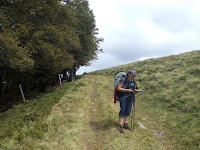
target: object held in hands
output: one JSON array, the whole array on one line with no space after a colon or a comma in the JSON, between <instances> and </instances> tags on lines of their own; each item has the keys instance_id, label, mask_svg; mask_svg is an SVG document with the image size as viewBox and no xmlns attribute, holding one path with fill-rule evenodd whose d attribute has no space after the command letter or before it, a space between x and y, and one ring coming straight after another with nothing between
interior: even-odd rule
<instances>
[{"instance_id":1,"label":"object held in hands","mask_svg":"<svg viewBox=\"0 0 200 150\"><path fill-rule=\"evenodd\" d=\"M142 92L142 90L141 90L136 89L133 91Z\"/></svg>"}]
</instances>

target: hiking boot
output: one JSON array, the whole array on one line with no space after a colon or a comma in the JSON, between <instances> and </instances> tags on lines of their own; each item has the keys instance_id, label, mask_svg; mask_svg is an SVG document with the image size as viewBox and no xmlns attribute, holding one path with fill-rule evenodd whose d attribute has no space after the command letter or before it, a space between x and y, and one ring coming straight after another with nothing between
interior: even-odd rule
<instances>
[{"instance_id":1,"label":"hiking boot","mask_svg":"<svg viewBox=\"0 0 200 150\"><path fill-rule=\"evenodd\" d=\"M129 130L133 130L128 126L128 123L124 123L123 129L124 128Z\"/></svg>"},{"instance_id":2,"label":"hiking boot","mask_svg":"<svg viewBox=\"0 0 200 150\"><path fill-rule=\"evenodd\" d=\"M119 125L119 128L118 128L120 132L120 133L124 133L123 129L123 125Z\"/></svg>"}]
</instances>

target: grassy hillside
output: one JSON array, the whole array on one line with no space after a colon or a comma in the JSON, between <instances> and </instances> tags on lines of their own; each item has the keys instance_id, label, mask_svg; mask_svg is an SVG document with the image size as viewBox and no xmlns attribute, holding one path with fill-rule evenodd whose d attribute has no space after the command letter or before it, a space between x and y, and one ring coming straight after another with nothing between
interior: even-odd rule
<instances>
[{"instance_id":1,"label":"grassy hillside","mask_svg":"<svg viewBox=\"0 0 200 150\"><path fill-rule=\"evenodd\" d=\"M121 71L125 72L130 69L132 70L136 70L138 74L136 78L139 88L143 89L143 91L139 97L140 100L146 103L148 103L151 108L155 109L155 113L161 113L162 115L156 119L162 120L162 124L168 127L172 133L172 137L176 137L178 141L184 145L189 147L194 146L193 149L199 149L200 133L200 69L200 50L177 55L153 59L149 59L144 61L140 61L133 63L97 71L91 73L89 74L96 75L104 75L113 76ZM163 114L159 110L167 110L166 114Z\"/></svg>"},{"instance_id":2,"label":"grassy hillside","mask_svg":"<svg viewBox=\"0 0 200 150\"><path fill-rule=\"evenodd\" d=\"M116 149L116 150L125 148L129 150L133 148L138 150L151 148L156 149L165 149L164 147L151 132L141 129L137 125L137 130L134 132L128 131L122 136L117 129L117 118L119 109L119 105L114 105L112 98L112 77L92 76L86 76L80 80L63 86L63 89L58 89L55 91L41 96L36 100L31 100L25 105L19 105L8 111L1 114L0 119L0 150L9 149L15 150L24 149L45 149L74 150L89 149L93 150L98 149ZM65 91L65 95L63 95L63 91Z\"/></svg>"},{"instance_id":3,"label":"grassy hillside","mask_svg":"<svg viewBox=\"0 0 200 150\"><path fill-rule=\"evenodd\" d=\"M98 150L119 150L123 149L132 150L168 150L166 149L174 150L178 149L195 150L199 149L200 133L200 98L200 75L199 77L200 70L199 66L200 62L200 51L194 51L194 52L182 54L181 55L147 60L130 64L98 71L91 73L97 75L87 75L74 82L64 84L63 86L29 101L25 104L20 104L7 111L0 114L0 150L9 149L15 150L24 149L37 149L80 150L85 149ZM138 72L137 81L139 88L144 91L136 95L136 108L135 131L126 131L123 135L117 130L118 124L119 103L113 104L113 87L114 75L120 71L126 71L130 69L134 69ZM140 128L139 123L142 123L147 129Z\"/></svg>"},{"instance_id":4,"label":"grassy hillside","mask_svg":"<svg viewBox=\"0 0 200 150\"><path fill-rule=\"evenodd\" d=\"M153 118L147 114L151 112L153 115L153 110L148 111L148 113L145 112L147 106L142 101L138 100L136 104L136 108L135 130L133 131L126 130L124 135L118 132L118 123L119 103L115 104L113 102L113 78L105 76L85 76L81 79L69 84L64 85L63 90L58 89L56 93L60 91L66 91L64 96L62 92L58 95L62 96L60 99L55 101L49 105L47 101L52 101L55 92L50 93L46 96L42 96L38 98L38 105L34 101L30 101L28 105L16 106L15 108L3 113L0 117L1 118L0 149L5 150L10 149L14 150L25 149L41 149L52 150L56 149L61 150L97 150L95 149L104 150L122 150L120 149L135 150L163 150L168 149L172 150L178 147L174 144L177 142L170 139L163 134L161 137L159 134L166 131L158 126L152 124ZM147 130L140 128L137 122L144 124L149 129ZM36 113L30 113L34 110L41 115L33 115ZM30 118L23 118L29 113ZM43 107L45 111L40 110ZM179 148L183 146L182 145L178 145ZM42 103L39 102L41 99Z\"/></svg>"}]
</instances>

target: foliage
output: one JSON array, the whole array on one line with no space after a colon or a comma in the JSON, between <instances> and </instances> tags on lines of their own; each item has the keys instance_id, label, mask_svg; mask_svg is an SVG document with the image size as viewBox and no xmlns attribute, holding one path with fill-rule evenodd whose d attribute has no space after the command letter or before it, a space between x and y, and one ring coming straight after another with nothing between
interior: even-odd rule
<instances>
[{"instance_id":1,"label":"foliage","mask_svg":"<svg viewBox=\"0 0 200 150\"><path fill-rule=\"evenodd\" d=\"M58 81L57 77L59 73L65 73L73 68L74 73L81 66L89 64L90 61L97 58L97 53L100 51L99 44L103 39L96 37L98 28L96 28L95 19L92 11L89 7L88 0L76 0L63 2L60 0L57 1L53 0L39 0L35 1L31 0L6 0L0 2L0 80L2 80L0 86L0 97L4 97L4 94L9 91L9 86L18 87L16 83L20 81L23 87L29 87L30 90L35 88L44 91L47 86L54 84ZM7 74L11 72L16 72L13 75ZM14 78L17 74L18 78L15 80ZM10 81L11 85L7 86ZM3 86L2 82L6 83Z\"/></svg>"}]
</instances>

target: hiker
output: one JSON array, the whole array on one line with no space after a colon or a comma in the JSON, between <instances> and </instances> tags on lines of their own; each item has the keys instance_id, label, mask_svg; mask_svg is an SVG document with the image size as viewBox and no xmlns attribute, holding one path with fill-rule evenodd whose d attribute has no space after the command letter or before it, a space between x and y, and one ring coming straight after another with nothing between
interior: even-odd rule
<instances>
[{"instance_id":1,"label":"hiker","mask_svg":"<svg viewBox=\"0 0 200 150\"><path fill-rule=\"evenodd\" d=\"M117 88L117 89L119 93L120 109L121 107L119 114L119 131L122 133L124 133L123 128L130 130L132 129L128 126L128 122L129 116L131 112L132 107L132 103L133 103L135 99L134 94L138 92L134 91L137 87L137 86L134 79L136 76L136 71L132 70L129 70L126 74L126 76L121 78L120 82L119 80L119 84Z\"/></svg>"}]
</instances>

